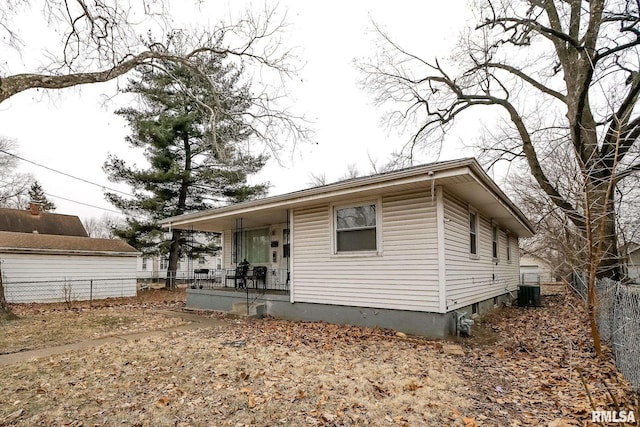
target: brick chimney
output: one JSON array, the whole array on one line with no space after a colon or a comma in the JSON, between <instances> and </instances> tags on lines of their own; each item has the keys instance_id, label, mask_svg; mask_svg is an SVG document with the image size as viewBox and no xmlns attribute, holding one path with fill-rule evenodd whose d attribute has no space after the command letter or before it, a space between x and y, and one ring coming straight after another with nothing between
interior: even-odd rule
<instances>
[{"instance_id":1,"label":"brick chimney","mask_svg":"<svg viewBox=\"0 0 640 427\"><path fill-rule=\"evenodd\" d=\"M31 201L30 203L29 210L31 214L36 216L39 215L41 208L41 207L37 202Z\"/></svg>"}]
</instances>

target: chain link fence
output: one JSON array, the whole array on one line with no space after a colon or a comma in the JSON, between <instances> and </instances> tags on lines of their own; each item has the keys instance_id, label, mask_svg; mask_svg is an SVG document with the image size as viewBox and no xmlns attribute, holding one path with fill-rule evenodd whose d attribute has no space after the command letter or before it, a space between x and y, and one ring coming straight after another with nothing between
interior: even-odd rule
<instances>
[{"instance_id":1,"label":"chain link fence","mask_svg":"<svg viewBox=\"0 0 640 427\"><path fill-rule=\"evenodd\" d=\"M640 391L640 285L627 285L607 279L598 279L596 284L597 304L597 317L598 329L602 339L611 345L614 353L617 366L636 391ZM582 274L573 274L572 286L585 301L587 296L586 275Z\"/></svg>"},{"instance_id":2,"label":"chain link fence","mask_svg":"<svg viewBox=\"0 0 640 427\"><path fill-rule=\"evenodd\" d=\"M106 298L136 296L137 290L137 278L123 277L88 277L58 278L46 280L36 280L14 279L3 274L3 283L7 302L16 304L23 303L43 303L58 302L91 301Z\"/></svg>"}]
</instances>

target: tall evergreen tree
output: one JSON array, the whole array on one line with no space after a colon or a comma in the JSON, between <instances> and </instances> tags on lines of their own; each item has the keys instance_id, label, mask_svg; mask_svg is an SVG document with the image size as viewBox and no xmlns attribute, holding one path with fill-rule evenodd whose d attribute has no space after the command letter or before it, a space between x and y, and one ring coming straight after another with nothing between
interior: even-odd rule
<instances>
[{"instance_id":1,"label":"tall evergreen tree","mask_svg":"<svg viewBox=\"0 0 640 427\"><path fill-rule=\"evenodd\" d=\"M172 230L170 236L157 225L158 220L171 216L203 210L223 203L234 202L263 196L269 187L265 184L247 185L248 174L258 173L268 158L263 155L254 156L243 152L239 147L253 135L253 129L245 118L249 107L249 87L240 83L242 70L233 65L225 64L223 55L212 55L207 62L199 65L206 68L208 77L181 65L166 63L162 72L152 67L141 69L139 79L130 81L126 91L140 96L142 106L138 109L126 108L115 112L127 120L132 132L127 139L132 147L142 149L149 164L146 168L129 165L122 159L110 154L103 167L111 181L127 183L133 190L134 198L126 198L113 193L106 193L107 199L126 213L127 227L114 230L116 234L145 254L168 256L167 287L173 287L179 258L184 254L195 258L200 253L217 249L214 240L205 241L201 238L188 239L183 230Z\"/></svg>"},{"instance_id":2,"label":"tall evergreen tree","mask_svg":"<svg viewBox=\"0 0 640 427\"><path fill-rule=\"evenodd\" d=\"M48 212L50 211L54 211L56 208L55 204L48 199L45 194L44 190L37 180L31 186L28 192L30 198L30 202L36 203L40 205L42 211Z\"/></svg>"}]
</instances>

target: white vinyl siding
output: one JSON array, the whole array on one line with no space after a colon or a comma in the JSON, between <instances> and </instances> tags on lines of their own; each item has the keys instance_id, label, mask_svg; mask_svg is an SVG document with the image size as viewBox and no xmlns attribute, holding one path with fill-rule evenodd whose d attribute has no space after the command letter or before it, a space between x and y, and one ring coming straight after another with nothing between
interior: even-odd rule
<instances>
[{"instance_id":1,"label":"white vinyl siding","mask_svg":"<svg viewBox=\"0 0 640 427\"><path fill-rule=\"evenodd\" d=\"M508 291L515 292L518 284L518 258L517 251L511 250L511 263L501 262L496 264L496 260L492 256L492 221L478 210L479 223L478 238L478 258L469 258L469 206L445 191L444 201L445 205L445 231L446 293L446 303L448 311L504 294ZM498 229L498 258L506 261L506 231ZM517 247L517 239L511 234L511 248Z\"/></svg>"},{"instance_id":2,"label":"white vinyl siding","mask_svg":"<svg viewBox=\"0 0 640 427\"><path fill-rule=\"evenodd\" d=\"M304 209L296 209L293 216L293 283L296 302L317 303L421 311L438 311L438 290L437 243L435 221L435 200L426 192L400 195L384 196L381 203L381 228L382 238L380 244L381 252L374 256L355 256L332 255L330 220L332 216L330 204Z\"/></svg>"},{"instance_id":3,"label":"white vinyl siding","mask_svg":"<svg viewBox=\"0 0 640 427\"><path fill-rule=\"evenodd\" d=\"M5 253L0 255L2 262L2 272L7 300L13 303L65 301L65 288L70 291L72 300L89 300L91 295L91 280L93 285L92 299L132 296L136 296L136 256L104 256L56 255Z\"/></svg>"},{"instance_id":4,"label":"white vinyl siding","mask_svg":"<svg viewBox=\"0 0 640 427\"><path fill-rule=\"evenodd\" d=\"M223 268L233 268L234 265L232 261L232 253L234 245L233 244L233 231L225 230L223 233L222 238L223 244L222 242L223 260Z\"/></svg>"}]
</instances>

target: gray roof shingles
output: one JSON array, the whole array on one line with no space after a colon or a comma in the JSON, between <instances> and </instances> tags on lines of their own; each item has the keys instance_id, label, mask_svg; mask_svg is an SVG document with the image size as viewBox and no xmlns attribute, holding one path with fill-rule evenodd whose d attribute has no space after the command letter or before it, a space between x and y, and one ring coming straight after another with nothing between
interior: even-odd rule
<instances>
[{"instance_id":1,"label":"gray roof shingles","mask_svg":"<svg viewBox=\"0 0 640 427\"><path fill-rule=\"evenodd\" d=\"M40 251L69 251L87 253L105 252L137 255L137 250L120 239L100 239L85 237L38 234L0 231L0 251L4 250L17 251L31 251L35 252Z\"/></svg>"},{"instance_id":2,"label":"gray roof shingles","mask_svg":"<svg viewBox=\"0 0 640 427\"><path fill-rule=\"evenodd\" d=\"M0 231L24 233L35 233L49 235L58 235L84 237L89 237L78 216L58 214L45 212L40 212L35 216L28 210L0 208Z\"/></svg>"}]
</instances>

